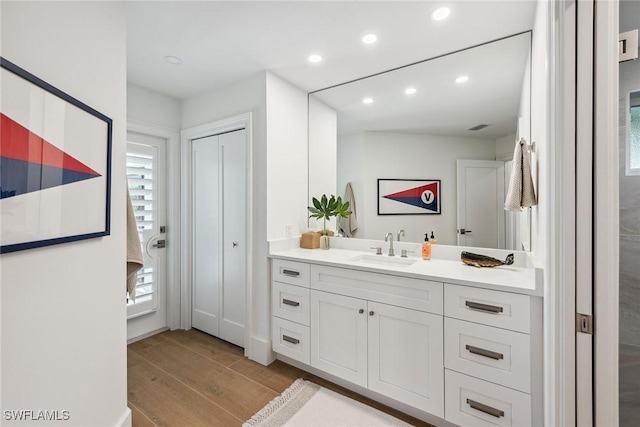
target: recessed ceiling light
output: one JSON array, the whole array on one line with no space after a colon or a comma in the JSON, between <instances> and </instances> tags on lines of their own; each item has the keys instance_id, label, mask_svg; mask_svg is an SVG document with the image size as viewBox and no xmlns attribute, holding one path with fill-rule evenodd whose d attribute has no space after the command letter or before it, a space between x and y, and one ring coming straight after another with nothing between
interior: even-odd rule
<instances>
[{"instance_id":1,"label":"recessed ceiling light","mask_svg":"<svg viewBox=\"0 0 640 427\"><path fill-rule=\"evenodd\" d=\"M166 62L167 62L174 65L178 65L183 63L182 59L178 57L174 56L165 56L164 58Z\"/></svg>"},{"instance_id":2,"label":"recessed ceiling light","mask_svg":"<svg viewBox=\"0 0 640 427\"><path fill-rule=\"evenodd\" d=\"M463 83L468 81L469 79L469 77L465 75L461 76L457 77L455 81L457 82L455 83Z\"/></svg>"},{"instance_id":3,"label":"recessed ceiling light","mask_svg":"<svg viewBox=\"0 0 640 427\"><path fill-rule=\"evenodd\" d=\"M446 19L450 14L451 10L446 7L442 7L437 9L431 15L433 20L437 20L437 21Z\"/></svg>"},{"instance_id":4,"label":"recessed ceiling light","mask_svg":"<svg viewBox=\"0 0 640 427\"><path fill-rule=\"evenodd\" d=\"M365 104L369 104L373 103L373 99L369 97L365 98L361 101Z\"/></svg>"},{"instance_id":5,"label":"recessed ceiling light","mask_svg":"<svg viewBox=\"0 0 640 427\"><path fill-rule=\"evenodd\" d=\"M313 54L308 57L308 61L313 63L317 63L321 61L322 61L322 56L318 54Z\"/></svg>"},{"instance_id":6,"label":"recessed ceiling light","mask_svg":"<svg viewBox=\"0 0 640 427\"><path fill-rule=\"evenodd\" d=\"M374 34L367 34L362 38L362 42L366 44L372 44L376 42L377 40L377 36Z\"/></svg>"},{"instance_id":7,"label":"recessed ceiling light","mask_svg":"<svg viewBox=\"0 0 640 427\"><path fill-rule=\"evenodd\" d=\"M405 90L405 94L410 95L412 95L416 93L417 92L416 88L412 87L410 87Z\"/></svg>"}]
</instances>

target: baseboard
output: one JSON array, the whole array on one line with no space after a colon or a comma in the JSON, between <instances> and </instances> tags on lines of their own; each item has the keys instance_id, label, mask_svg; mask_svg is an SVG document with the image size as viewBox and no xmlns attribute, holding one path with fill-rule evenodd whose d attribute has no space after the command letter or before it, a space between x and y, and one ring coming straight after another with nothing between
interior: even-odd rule
<instances>
[{"instance_id":1,"label":"baseboard","mask_svg":"<svg viewBox=\"0 0 640 427\"><path fill-rule=\"evenodd\" d=\"M127 341L127 345L141 340L157 334L166 331L170 329L168 327L164 327L159 329L158 329L132 338Z\"/></svg>"},{"instance_id":2,"label":"baseboard","mask_svg":"<svg viewBox=\"0 0 640 427\"><path fill-rule=\"evenodd\" d=\"M115 424L115 427L132 427L132 414L130 408L126 407L126 411L125 412L118 423Z\"/></svg>"},{"instance_id":3,"label":"baseboard","mask_svg":"<svg viewBox=\"0 0 640 427\"><path fill-rule=\"evenodd\" d=\"M272 344L271 340L266 340L259 338L255 337L251 337L251 354L249 356L250 359L255 361L261 364L266 366L270 364L276 360L276 354L272 350Z\"/></svg>"}]
</instances>

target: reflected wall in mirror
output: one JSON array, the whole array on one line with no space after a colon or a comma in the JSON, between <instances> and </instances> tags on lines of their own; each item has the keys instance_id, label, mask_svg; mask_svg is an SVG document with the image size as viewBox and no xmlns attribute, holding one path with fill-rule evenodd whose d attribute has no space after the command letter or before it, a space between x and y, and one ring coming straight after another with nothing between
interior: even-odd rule
<instances>
[{"instance_id":1,"label":"reflected wall in mirror","mask_svg":"<svg viewBox=\"0 0 640 427\"><path fill-rule=\"evenodd\" d=\"M529 212L511 213L503 211L504 197L509 180L515 142L521 138L530 139L530 58L531 32L526 32L422 62L312 93L309 97L310 198L316 188L344 196L346 184L351 182L355 200L358 227L352 237L381 240L387 233L404 229L407 241L420 242L433 231L439 244L528 249L529 233ZM377 211L377 179L441 179L441 215L378 216ZM325 178L334 174L326 162L322 171L314 168L314 159L335 146L337 155L334 182ZM478 161L473 172L458 171L458 160ZM463 228L473 232L462 235L458 231Z\"/></svg>"}]
</instances>

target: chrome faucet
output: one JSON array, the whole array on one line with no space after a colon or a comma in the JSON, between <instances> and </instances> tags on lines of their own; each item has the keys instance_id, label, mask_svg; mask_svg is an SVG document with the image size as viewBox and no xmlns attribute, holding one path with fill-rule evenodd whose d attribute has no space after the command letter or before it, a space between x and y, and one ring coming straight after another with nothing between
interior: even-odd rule
<instances>
[{"instance_id":1,"label":"chrome faucet","mask_svg":"<svg viewBox=\"0 0 640 427\"><path fill-rule=\"evenodd\" d=\"M388 256L394 256L393 239L393 233L389 232L385 237L385 242L389 241L389 249Z\"/></svg>"},{"instance_id":2,"label":"chrome faucet","mask_svg":"<svg viewBox=\"0 0 640 427\"><path fill-rule=\"evenodd\" d=\"M397 238L396 241L399 242L400 242L401 238L401 236L404 237L405 235L405 231L404 229L400 229L397 234Z\"/></svg>"}]
</instances>

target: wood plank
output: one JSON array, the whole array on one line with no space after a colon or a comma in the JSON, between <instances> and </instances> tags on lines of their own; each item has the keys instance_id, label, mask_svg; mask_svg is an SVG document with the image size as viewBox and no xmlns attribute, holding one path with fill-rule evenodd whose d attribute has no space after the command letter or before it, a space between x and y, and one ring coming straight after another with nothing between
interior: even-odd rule
<instances>
[{"instance_id":1,"label":"wood plank","mask_svg":"<svg viewBox=\"0 0 640 427\"><path fill-rule=\"evenodd\" d=\"M243 420L249 419L253 415L277 395L274 391L195 352L160 334L132 344L129 349L195 390L203 396L224 408L235 416Z\"/></svg>"},{"instance_id":2,"label":"wood plank","mask_svg":"<svg viewBox=\"0 0 640 427\"><path fill-rule=\"evenodd\" d=\"M252 379L278 393L282 393L285 390L298 378L305 378L305 373L308 377L309 374L297 368L278 360L267 366L262 365L246 358L239 360L235 363L229 366L230 369Z\"/></svg>"},{"instance_id":3,"label":"wood plank","mask_svg":"<svg viewBox=\"0 0 640 427\"><path fill-rule=\"evenodd\" d=\"M163 333L162 335L177 342L193 351L202 355L225 366L231 365L244 357L244 350L240 347L219 339L195 329L191 329L187 331L183 330L168 331Z\"/></svg>"},{"instance_id":4,"label":"wood plank","mask_svg":"<svg viewBox=\"0 0 640 427\"><path fill-rule=\"evenodd\" d=\"M132 414L132 427L157 427L155 423L154 423L145 415L134 405L129 401L128 404Z\"/></svg>"},{"instance_id":5,"label":"wood plank","mask_svg":"<svg viewBox=\"0 0 640 427\"><path fill-rule=\"evenodd\" d=\"M178 380L147 361L129 349L128 354L128 400L153 422L159 427L188 426L220 426L239 425L244 421L234 416Z\"/></svg>"}]
</instances>

